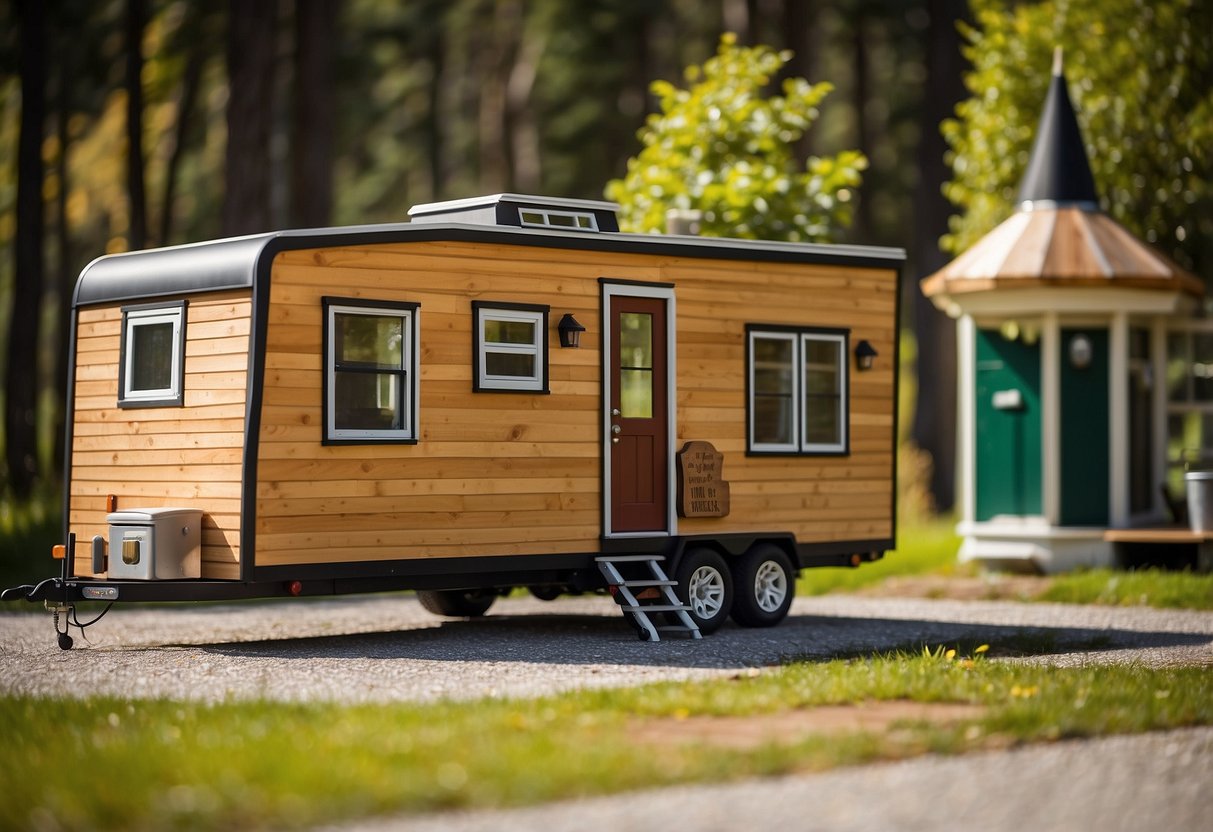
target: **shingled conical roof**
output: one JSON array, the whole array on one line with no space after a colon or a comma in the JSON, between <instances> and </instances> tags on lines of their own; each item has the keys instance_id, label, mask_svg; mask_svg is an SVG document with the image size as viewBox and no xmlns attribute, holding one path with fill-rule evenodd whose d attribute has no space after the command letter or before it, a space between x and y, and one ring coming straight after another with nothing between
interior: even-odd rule
<instances>
[{"instance_id":1,"label":"shingled conical roof","mask_svg":"<svg viewBox=\"0 0 1213 832\"><path fill-rule=\"evenodd\" d=\"M1203 294L1203 282L1133 236L1124 227L1100 211L1092 173L1075 112L1068 93L1058 50L1055 56L1053 74L1027 168L1020 185L1018 211L949 264L921 282L927 297L1035 285L1140 288Z\"/></svg>"}]
</instances>

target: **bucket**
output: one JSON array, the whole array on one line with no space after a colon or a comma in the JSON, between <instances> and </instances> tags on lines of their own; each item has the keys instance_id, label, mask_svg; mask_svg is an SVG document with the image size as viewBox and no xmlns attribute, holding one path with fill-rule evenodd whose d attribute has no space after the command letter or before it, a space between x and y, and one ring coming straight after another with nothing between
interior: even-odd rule
<instances>
[{"instance_id":1,"label":"bucket","mask_svg":"<svg viewBox=\"0 0 1213 832\"><path fill-rule=\"evenodd\" d=\"M1185 479L1190 527L1196 532L1213 532L1213 470L1190 471L1185 474Z\"/></svg>"}]
</instances>

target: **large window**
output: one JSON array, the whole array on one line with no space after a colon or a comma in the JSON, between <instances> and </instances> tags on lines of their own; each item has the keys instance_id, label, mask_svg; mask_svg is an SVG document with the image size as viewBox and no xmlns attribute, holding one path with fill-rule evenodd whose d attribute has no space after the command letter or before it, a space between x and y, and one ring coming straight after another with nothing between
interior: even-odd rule
<instances>
[{"instance_id":1,"label":"large window","mask_svg":"<svg viewBox=\"0 0 1213 832\"><path fill-rule=\"evenodd\" d=\"M494 390L512 392L548 392L548 372L547 325L549 306L499 303L476 301L472 303L474 320L474 389L478 391Z\"/></svg>"},{"instance_id":2,"label":"large window","mask_svg":"<svg viewBox=\"0 0 1213 832\"><path fill-rule=\"evenodd\" d=\"M324 298L325 326L325 443L416 442L418 384L416 363L419 308L417 304Z\"/></svg>"},{"instance_id":3,"label":"large window","mask_svg":"<svg viewBox=\"0 0 1213 832\"><path fill-rule=\"evenodd\" d=\"M185 335L185 301L171 303L123 308L121 344L119 368L119 405L124 407L179 406L183 404L184 347Z\"/></svg>"},{"instance_id":4,"label":"large window","mask_svg":"<svg viewBox=\"0 0 1213 832\"><path fill-rule=\"evenodd\" d=\"M1167 337L1166 367L1168 480L1172 493L1182 494L1184 487L1183 474L1187 468L1202 468L1213 466L1213 357L1213 323L1204 319L1173 323Z\"/></svg>"},{"instance_id":5,"label":"large window","mask_svg":"<svg viewBox=\"0 0 1213 832\"><path fill-rule=\"evenodd\" d=\"M748 400L747 404L748 450L753 453L844 454L848 452L847 413L847 331L838 330L748 327Z\"/></svg>"}]
</instances>

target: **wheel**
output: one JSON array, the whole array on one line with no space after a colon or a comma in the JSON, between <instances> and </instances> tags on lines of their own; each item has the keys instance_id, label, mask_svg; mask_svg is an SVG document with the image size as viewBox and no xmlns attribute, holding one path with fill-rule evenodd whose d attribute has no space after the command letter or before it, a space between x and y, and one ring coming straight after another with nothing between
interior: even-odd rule
<instances>
[{"instance_id":1,"label":"wheel","mask_svg":"<svg viewBox=\"0 0 1213 832\"><path fill-rule=\"evenodd\" d=\"M437 615L456 617L482 617L496 600L497 594L494 590L481 589L479 590L456 590L418 591L417 594L421 604L426 610Z\"/></svg>"},{"instance_id":2,"label":"wheel","mask_svg":"<svg viewBox=\"0 0 1213 832\"><path fill-rule=\"evenodd\" d=\"M72 649L74 642L73 638L66 633L58 633L58 646L64 651Z\"/></svg>"},{"instance_id":3,"label":"wheel","mask_svg":"<svg viewBox=\"0 0 1213 832\"><path fill-rule=\"evenodd\" d=\"M528 586L527 588L531 595L537 599L544 601L552 601L558 598L562 593L560 587L543 585Z\"/></svg>"},{"instance_id":4,"label":"wheel","mask_svg":"<svg viewBox=\"0 0 1213 832\"><path fill-rule=\"evenodd\" d=\"M675 577L678 584L675 591L680 600L690 607L689 614L702 633L706 634L716 631L727 619L733 604L733 579L724 558L715 551L708 549L693 549L684 554Z\"/></svg>"},{"instance_id":5,"label":"wheel","mask_svg":"<svg viewBox=\"0 0 1213 832\"><path fill-rule=\"evenodd\" d=\"M749 551L734 564L733 576L736 588L732 617L738 624L748 627L768 627L777 624L786 617L795 594L795 571L787 554L779 548L771 544L760 544Z\"/></svg>"}]
</instances>

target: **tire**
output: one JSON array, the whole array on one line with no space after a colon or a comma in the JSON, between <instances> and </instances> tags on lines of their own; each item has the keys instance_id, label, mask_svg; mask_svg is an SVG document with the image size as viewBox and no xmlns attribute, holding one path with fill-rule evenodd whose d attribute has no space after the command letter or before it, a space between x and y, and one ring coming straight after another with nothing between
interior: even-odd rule
<instances>
[{"instance_id":1,"label":"tire","mask_svg":"<svg viewBox=\"0 0 1213 832\"><path fill-rule=\"evenodd\" d=\"M496 600L497 594L495 590L483 589L481 590L458 590L418 591L417 595L422 607L433 614L452 617L464 617L473 618L483 616Z\"/></svg>"},{"instance_id":2,"label":"tire","mask_svg":"<svg viewBox=\"0 0 1213 832\"><path fill-rule=\"evenodd\" d=\"M679 600L691 608L688 613L703 634L709 634L720 628L728 617L733 605L733 578L725 559L713 550L699 548L685 552L674 579L679 583L675 590Z\"/></svg>"},{"instance_id":3,"label":"tire","mask_svg":"<svg viewBox=\"0 0 1213 832\"><path fill-rule=\"evenodd\" d=\"M527 587L530 594L538 600L547 601L553 601L560 597L563 593L561 587L545 585L535 585Z\"/></svg>"},{"instance_id":4,"label":"tire","mask_svg":"<svg viewBox=\"0 0 1213 832\"><path fill-rule=\"evenodd\" d=\"M732 616L735 622L744 627L768 627L776 625L786 617L795 595L795 571L787 554L777 546L770 544L758 544L735 562L733 576L735 588Z\"/></svg>"}]
</instances>

